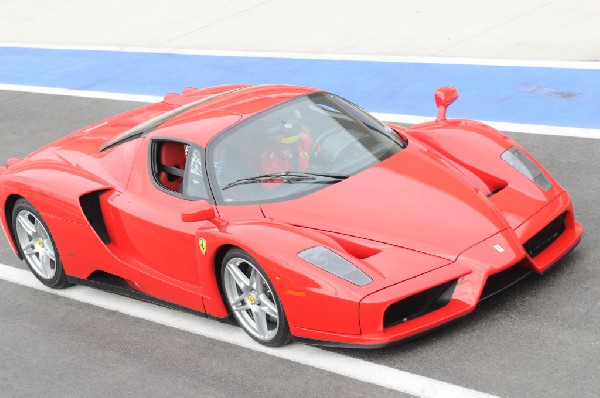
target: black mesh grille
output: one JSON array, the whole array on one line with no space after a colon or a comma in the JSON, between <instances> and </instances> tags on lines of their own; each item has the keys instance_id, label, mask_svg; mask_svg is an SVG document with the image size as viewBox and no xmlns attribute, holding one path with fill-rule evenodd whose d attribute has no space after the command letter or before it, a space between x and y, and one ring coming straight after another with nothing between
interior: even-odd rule
<instances>
[{"instance_id":1,"label":"black mesh grille","mask_svg":"<svg viewBox=\"0 0 600 398\"><path fill-rule=\"evenodd\" d=\"M401 300L389 306L386 310L384 316L384 327L390 327L407 321L426 314L442 307L449 303L457 283L457 280L453 280L444 284L437 286Z\"/></svg>"},{"instance_id":2,"label":"black mesh grille","mask_svg":"<svg viewBox=\"0 0 600 398\"><path fill-rule=\"evenodd\" d=\"M565 230L565 223L564 223L567 213L565 212L559 216L524 244L524 247L531 258L535 257L538 255L555 241Z\"/></svg>"},{"instance_id":3,"label":"black mesh grille","mask_svg":"<svg viewBox=\"0 0 600 398\"><path fill-rule=\"evenodd\" d=\"M101 191L97 192L91 192L80 197L80 203L83 211L88 221L103 243L108 244L110 243L110 239L101 209L100 200L100 195L105 191Z\"/></svg>"}]
</instances>

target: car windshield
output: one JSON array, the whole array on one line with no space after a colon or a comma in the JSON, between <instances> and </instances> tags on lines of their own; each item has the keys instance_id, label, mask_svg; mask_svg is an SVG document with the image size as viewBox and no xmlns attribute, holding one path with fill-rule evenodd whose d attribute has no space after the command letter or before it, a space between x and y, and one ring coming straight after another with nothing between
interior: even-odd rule
<instances>
[{"instance_id":1,"label":"car windshield","mask_svg":"<svg viewBox=\"0 0 600 398\"><path fill-rule=\"evenodd\" d=\"M207 162L212 177L210 182L220 203L252 203L271 202L299 197L339 182L394 155L403 148L404 143L394 131L355 105L334 95L325 93L316 93L290 100L256 115L215 138L208 148L209 155Z\"/></svg>"}]
</instances>

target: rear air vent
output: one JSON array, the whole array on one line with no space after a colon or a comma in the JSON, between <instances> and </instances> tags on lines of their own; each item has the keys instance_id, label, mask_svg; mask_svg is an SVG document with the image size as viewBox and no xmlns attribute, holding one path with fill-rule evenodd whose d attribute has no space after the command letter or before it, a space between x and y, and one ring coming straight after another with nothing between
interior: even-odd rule
<instances>
[{"instance_id":1,"label":"rear air vent","mask_svg":"<svg viewBox=\"0 0 600 398\"><path fill-rule=\"evenodd\" d=\"M524 244L524 247L529 255L532 258L537 256L555 241L565 230L565 220L567 213L565 212L556 218Z\"/></svg>"},{"instance_id":2,"label":"rear air vent","mask_svg":"<svg viewBox=\"0 0 600 398\"><path fill-rule=\"evenodd\" d=\"M391 327L423 315L443 307L449 303L450 301L458 280L456 279L416 294L399 301L389 306L384 313L384 328Z\"/></svg>"},{"instance_id":3,"label":"rear air vent","mask_svg":"<svg viewBox=\"0 0 600 398\"><path fill-rule=\"evenodd\" d=\"M100 203L100 196L106 191L96 191L84 195L80 197L80 203L83 211L88 221L98 236L104 244L108 244L111 242L109 237Z\"/></svg>"}]
</instances>

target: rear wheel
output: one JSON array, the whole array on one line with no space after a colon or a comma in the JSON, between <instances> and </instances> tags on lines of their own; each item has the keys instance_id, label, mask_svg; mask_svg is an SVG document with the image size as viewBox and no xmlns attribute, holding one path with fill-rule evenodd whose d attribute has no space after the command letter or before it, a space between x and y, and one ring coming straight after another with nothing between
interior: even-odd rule
<instances>
[{"instance_id":1,"label":"rear wheel","mask_svg":"<svg viewBox=\"0 0 600 398\"><path fill-rule=\"evenodd\" d=\"M26 199L18 199L15 204L12 215L12 223L13 235L16 240L16 245L21 255L34 275L46 286L57 289L61 289L68 286L67 278L64 272L58 251L48 228L40 214Z\"/></svg>"},{"instance_id":2,"label":"rear wheel","mask_svg":"<svg viewBox=\"0 0 600 398\"><path fill-rule=\"evenodd\" d=\"M223 291L227 305L240 326L255 340L264 345L273 347L285 345L291 341L288 323L280 301L271 282L264 271L256 261L245 252L239 249L232 249L225 256L222 263L221 271Z\"/></svg>"}]
</instances>

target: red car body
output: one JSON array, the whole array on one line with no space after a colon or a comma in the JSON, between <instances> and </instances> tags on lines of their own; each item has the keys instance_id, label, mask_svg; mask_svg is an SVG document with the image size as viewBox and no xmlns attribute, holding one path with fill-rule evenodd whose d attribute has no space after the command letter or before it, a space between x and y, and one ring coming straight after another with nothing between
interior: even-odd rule
<instances>
[{"instance_id":1,"label":"red car body","mask_svg":"<svg viewBox=\"0 0 600 398\"><path fill-rule=\"evenodd\" d=\"M0 167L0 206L3 229L18 255L11 221L12 207L18 198L25 198L40 212L54 238L66 273L74 281L81 282L101 272L122 278L134 291L221 319L229 316L219 283L219 262L227 248L238 247L250 254L265 270L280 298L294 339L373 347L395 342L444 324L473 311L479 301L532 271L543 273L580 241L583 227L575 220L569 194L536 162L552 186L546 191L501 158L506 150L519 146L505 135L482 123L466 120L445 120L443 113L436 121L407 128L387 124L409 143L403 151L351 177L300 198L261 204L231 205L188 200L158 189L150 174L148 147L154 139L189 141L204 148L223 131L271 107L319 90L303 87L230 85L166 95L164 101L115 116L69 135L22 159L11 159L6 167ZM363 286L354 285L301 259L297 254L314 246L324 246L348 260L374 281ZM205 102L162 124L148 135L105 148L119 134L163 113L204 98ZM101 212L100 226L94 213Z\"/></svg>"}]
</instances>

